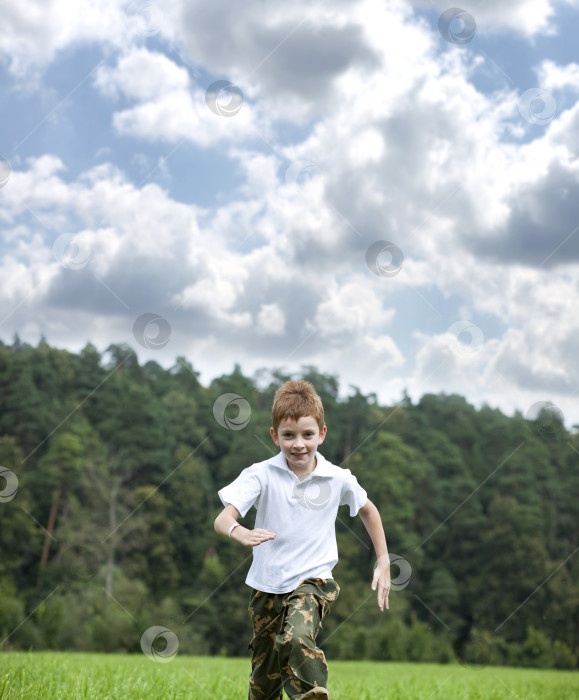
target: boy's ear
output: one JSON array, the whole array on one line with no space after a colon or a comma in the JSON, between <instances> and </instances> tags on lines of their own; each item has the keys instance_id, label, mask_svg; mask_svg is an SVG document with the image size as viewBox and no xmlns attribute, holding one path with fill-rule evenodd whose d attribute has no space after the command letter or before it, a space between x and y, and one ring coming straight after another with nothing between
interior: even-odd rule
<instances>
[{"instance_id":1,"label":"boy's ear","mask_svg":"<svg viewBox=\"0 0 579 700\"><path fill-rule=\"evenodd\" d=\"M270 430L270 434L274 442L278 447L279 445L279 439L273 427L271 427Z\"/></svg>"},{"instance_id":2,"label":"boy's ear","mask_svg":"<svg viewBox=\"0 0 579 700\"><path fill-rule=\"evenodd\" d=\"M320 432L319 440L319 444L321 444L325 438L327 432L327 428L325 424Z\"/></svg>"}]
</instances>

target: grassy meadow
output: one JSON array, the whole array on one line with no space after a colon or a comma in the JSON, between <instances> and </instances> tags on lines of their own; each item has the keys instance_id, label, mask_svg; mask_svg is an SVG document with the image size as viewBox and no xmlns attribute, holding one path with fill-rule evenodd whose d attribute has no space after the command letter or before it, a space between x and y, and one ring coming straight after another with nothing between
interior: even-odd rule
<instances>
[{"instance_id":1,"label":"grassy meadow","mask_svg":"<svg viewBox=\"0 0 579 700\"><path fill-rule=\"evenodd\" d=\"M109 655L43 652L27 653L0 653L0 700L79 700L84 699L113 700L208 700L246 700L249 660L212 657L194 657L178 656L168 663L158 663L138 655ZM454 665L330 661L330 688L333 700L407 700L466 699L575 700L579 695L579 672L489 667L477 669Z\"/></svg>"}]
</instances>

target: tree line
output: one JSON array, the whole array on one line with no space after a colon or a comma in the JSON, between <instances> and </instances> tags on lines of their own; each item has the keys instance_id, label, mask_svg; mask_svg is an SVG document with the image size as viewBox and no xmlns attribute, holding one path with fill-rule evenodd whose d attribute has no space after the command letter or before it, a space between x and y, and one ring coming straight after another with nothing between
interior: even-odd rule
<instances>
[{"instance_id":1,"label":"tree line","mask_svg":"<svg viewBox=\"0 0 579 700\"><path fill-rule=\"evenodd\" d=\"M50 346L42 339L35 348L15 338L12 345L0 344L0 648L141 652L144 633L155 625L170 630L182 653L245 656L251 632L247 609L249 589L244 582L252 552L214 533L213 520L222 507L216 493L244 468L276 452L269 436L273 395L280 384L291 377L282 370L262 370L249 378L238 367L204 387L191 363L181 356L169 370L151 360L141 365L132 348L114 344L103 354L90 344L77 354ZM370 584L375 557L360 518L350 518L347 506L340 509L336 523L340 560L333 573L343 590L324 624L322 643L330 658L458 662L474 667L485 663L575 669L579 654L579 490L579 437L547 406L530 421L520 413L510 416L488 406L476 409L459 395L425 395L415 404L406 394L395 406L381 406L376 396L352 387L342 392L337 378L305 366L300 376L314 383L324 403L328 433L321 451L331 462L351 469L381 512L392 560L393 589L388 613L380 614ZM242 522L251 528L254 508Z\"/></svg>"}]
</instances>

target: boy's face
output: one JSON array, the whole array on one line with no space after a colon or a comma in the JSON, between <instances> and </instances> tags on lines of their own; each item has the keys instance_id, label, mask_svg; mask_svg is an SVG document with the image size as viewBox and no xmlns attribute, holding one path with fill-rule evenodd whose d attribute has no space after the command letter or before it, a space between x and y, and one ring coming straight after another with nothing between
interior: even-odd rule
<instances>
[{"instance_id":1,"label":"boy's face","mask_svg":"<svg viewBox=\"0 0 579 700\"><path fill-rule=\"evenodd\" d=\"M274 441L281 449L290 469L300 472L310 472L315 466L315 452L326 436L326 425L321 432L316 420L311 416L300 417L297 421L287 417L281 421L276 432L271 428L271 434Z\"/></svg>"}]
</instances>

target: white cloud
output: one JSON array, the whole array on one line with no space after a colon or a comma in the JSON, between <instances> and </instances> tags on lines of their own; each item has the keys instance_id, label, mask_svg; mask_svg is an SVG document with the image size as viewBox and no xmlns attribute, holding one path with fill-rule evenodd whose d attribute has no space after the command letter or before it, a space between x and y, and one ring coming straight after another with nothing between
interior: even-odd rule
<instances>
[{"instance_id":1,"label":"white cloud","mask_svg":"<svg viewBox=\"0 0 579 700\"><path fill-rule=\"evenodd\" d=\"M579 91L579 64L573 62L563 66L556 63L550 60L543 60L537 69L537 73L539 81L539 85L546 90L557 90L568 89L574 92Z\"/></svg>"},{"instance_id":2,"label":"white cloud","mask_svg":"<svg viewBox=\"0 0 579 700\"><path fill-rule=\"evenodd\" d=\"M177 46L176 19L180 10L181 0L165 0L161 3L147 0L98 0L76 0L72 3L67 0L21 0L4 5L2 15L3 29L0 39L0 52L12 73L30 78L31 71L44 70L64 49L86 45L101 45L109 54L143 42L148 38L156 36L161 37Z\"/></svg>"},{"instance_id":3,"label":"white cloud","mask_svg":"<svg viewBox=\"0 0 579 700\"><path fill-rule=\"evenodd\" d=\"M556 29L555 14L558 7L565 6L577 7L579 3L575 0L511 0L507 3L502 0L486 0L482 3L478 0L461 0L460 9L471 13L477 23L477 32L481 33L504 32L510 32L529 37L539 34L554 33ZM410 0L413 4L419 7L436 7L441 14L449 8L449 3L444 0Z\"/></svg>"},{"instance_id":4,"label":"white cloud","mask_svg":"<svg viewBox=\"0 0 579 700\"><path fill-rule=\"evenodd\" d=\"M263 304L260 309L257 319L257 324L256 329L258 334L263 335L273 335L284 336L286 329L286 320L284 312L281 306L275 302L271 304Z\"/></svg>"},{"instance_id":5,"label":"white cloud","mask_svg":"<svg viewBox=\"0 0 579 700\"><path fill-rule=\"evenodd\" d=\"M418 334L422 344L416 356L416 369L410 385L411 395L417 399L426 392L438 392L442 389L447 393L456 393L468 396L469 400L479 405L484 402L496 406L509 413L519 410L525 414L534 403L541 401L551 401L560 407L569 426L578 419L574 398L579 382L579 373L570 361L575 350L579 333L576 324L566 312L562 317L557 314L561 306L557 301L551 309L557 322L550 323L540 308L534 316L517 323L517 319L523 311L518 302L513 302L515 313L503 335L498 339L491 338L471 349L454 335L448 334L430 336ZM568 295L572 288L561 285L560 292ZM531 286L540 293L538 283Z\"/></svg>"},{"instance_id":6,"label":"white cloud","mask_svg":"<svg viewBox=\"0 0 579 700\"><path fill-rule=\"evenodd\" d=\"M363 29L367 37L372 30L378 35L386 33L389 44L391 29L399 29L401 16L409 17L412 4L418 9L436 7L441 13L449 8L444 0L418 0L389 2L387 12L394 21L384 22L384 4L371 0L352 3L324 3L313 6L307 2L275 7L261 0L252 0L237 6L220 0L209 5L201 0L166 0L159 2L116 0L101 0L97 3L86 0L20 0L3 8L3 31L0 40L0 52L14 74L22 76L34 68L44 69L63 49L84 44L100 44L114 50L145 42L149 37L157 37L169 42L174 49L186 52L189 60L204 66L214 74L226 74L237 79L258 80L275 99L284 94L287 109L306 116L310 112L306 101L327 97L326 87L334 79L356 65L371 66L372 56L362 37L360 27L369 13L374 15L373 27ZM578 0L512 0L508 4L498 0L463 0L460 7L475 16L478 33L502 31L527 36L556 31L555 11L560 7L578 7ZM325 89L316 96L316 80L311 70L312 65L317 65L318 89L322 76Z\"/></svg>"},{"instance_id":7,"label":"white cloud","mask_svg":"<svg viewBox=\"0 0 579 700\"><path fill-rule=\"evenodd\" d=\"M222 140L241 140L258 134L261 118L250 103L242 102L239 112L232 117L222 116L211 110L206 101L205 91L190 80L188 72L161 53L141 48L135 48L119 59L114 67L108 66L100 68L96 75L95 86L106 96L127 98L137 102L134 106L116 112L113 116L114 129L121 135L126 135L153 141L189 141L206 148Z\"/></svg>"},{"instance_id":8,"label":"white cloud","mask_svg":"<svg viewBox=\"0 0 579 700\"><path fill-rule=\"evenodd\" d=\"M84 243L90 251L90 268L100 275L108 275L117 267L130 269L136 258L149 259L162 266L164 261L177 260L174 245L194 245L196 230L196 209L173 202L157 185L148 185L139 191L128 183L121 172L105 164L96 167L84 174L75 182L68 184L58 175L64 168L60 160L52 156L45 156L30 161L28 171L14 171L3 202L2 216L6 221L20 226L21 236L10 256L44 264L46 276L53 282L67 279L67 271L61 265L54 247L57 240L65 234L82 233ZM82 303L82 299L70 299L71 304Z\"/></svg>"},{"instance_id":9,"label":"white cloud","mask_svg":"<svg viewBox=\"0 0 579 700\"><path fill-rule=\"evenodd\" d=\"M129 98L143 100L150 100L162 95L176 91L186 90L191 86L187 70L178 66L162 53L149 51L143 48L136 48L119 59L115 69L107 65L101 66L98 70L95 77L95 85L105 95L115 97L121 94Z\"/></svg>"},{"instance_id":10,"label":"white cloud","mask_svg":"<svg viewBox=\"0 0 579 700\"><path fill-rule=\"evenodd\" d=\"M236 327L242 327L251 325L251 315L246 312L236 310L238 300L243 290L245 281L248 273L238 263L233 256L228 255L224 250L221 254L205 250L199 267L202 277L194 284L188 286L175 296L173 300L176 304L186 309L197 309L219 322Z\"/></svg>"},{"instance_id":11,"label":"white cloud","mask_svg":"<svg viewBox=\"0 0 579 700\"><path fill-rule=\"evenodd\" d=\"M212 74L226 76L247 93L256 93L262 101L267 103L270 116L303 122L333 108L333 82L353 67L369 67L375 64L375 57L365 40L363 30L357 21L358 3L349 3L347 13L341 3L337 5L324 2L315 6L303 1L289 5L274 5L258 0L233 5L225 0L216 0L210 4L199 0L194 0L183 4L182 20L184 48L191 60L204 66Z\"/></svg>"},{"instance_id":12,"label":"white cloud","mask_svg":"<svg viewBox=\"0 0 579 700\"><path fill-rule=\"evenodd\" d=\"M317 308L312 325L320 334L326 343L346 343L353 338L364 337L387 324L391 321L395 313L394 309L384 309L381 301L376 295L374 291L364 284L363 279L355 282L349 282L340 286L334 281Z\"/></svg>"},{"instance_id":13,"label":"white cloud","mask_svg":"<svg viewBox=\"0 0 579 700\"><path fill-rule=\"evenodd\" d=\"M132 322L142 312L163 314L172 326L171 344L156 358L189 355L202 371L215 375L240 362L247 372L260 366L313 364L387 400L397 399L406 384L416 397L427 391L455 391L476 402L486 400L505 409L525 408L538 400L552 400L576 420L571 400L579 379L575 359L579 328L572 302L578 292L579 236L572 233L578 213L573 196L579 180L579 104L557 112L541 132L518 113L519 94L500 85L494 93L479 91L473 78L483 67L480 57L461 50L440 51L442 39L403 2L323 3L314 13L305 5L277 6L255 1L243 6L193 2L184 6L184 38L190 57L208 72L242 82L245 99L241 112L231 118L216 116L205 104L205 89L158 44L156 52L130 42L116 62L98 70L94 83L113 110L112 123L123 146L141 141L189 141L229 158L244 182L221 203L202 209L177 202L159 185L134 186L120 168L104 163L71 177L62 158L46 154L15 168L2 192L0 219L5 227L1 294L9 315L1 332L46 333L51 343L78 343L79 332L101 345L125 340L133 345ZM15 28L24 10L11 8L12 35L21 33L12 69L24 71L26 47L32 52L29 62L49 62L59 49L75 41L113 41L106 30L121 5L109 2L90 33L75 9L68 20L59 2L49 4L66 28L32 45L45 11L36 2L22 5L39 13ZM528 36L549 30L554 3L521 1L505 5L490 0L473 8L480 32L499 31ZM377 240L390 240L404 252L404 268L392 279L379 278L366 267L365 252ZM573 91L578 68L542 61L538 73L543 89ZM55 241L64 234L85 244L91 255L82 269L66 269L54 254ZM448 329L461 318L474 318L486 341L470 353ZM158 39L180 35L177 23L167 24ZM162 11L165 23L177 6Z\"/></svg>"},{"instance_id":14,"label":"white cloud","mask_svg":"<svg viewBox=\"0 0 579 700\"><path fill-rule=\"evenodd\" d=\"M54 59L57 52L70 45L96 41L113 44L120 39L120 28L125 28L121 8L124 3L120 0L104 0L98 3L81 0L71 3L66 0L22 0L17 3L9 3L3 7L3 30L0 39L0 51L5 57L12 72L20 76L33 67L44 66Z\"/></svg>"},{"instance_id":15,"label":"white cloud","mask_svg":"<svg viewBox=\"0 0 579 700\"><path fill-rule=\"evenodd\" d=\"M54 272L46 263L46 259L42 261L32 261L28 250L20 250L26 257L26 263L9 255L3 258L0 267L0 274L3 280L2 289L2 299L8 304L4 307L1 322L4 323L18 312L20 305L36 302L45 295L54 276Z\"/></svg>"},{"instance_id":16,"label":"white cloud","mask_svg":"<svg viewBox=\"0 0 579 700\"><path fill-rule=\"evenodd\" d=\"M451 333L428 335L418 332L417 336L422 342L421 346L416 355L416 367L413 379L410 386L414 395L418 397L422 394L431 391L437 392L442 389L448 393L458 393L479 399L482 394L481 389L482 378L491 356L492 344L487 343L473 350L469 349L468 342L465 343Z\"/></svg>"}]
</instances>

